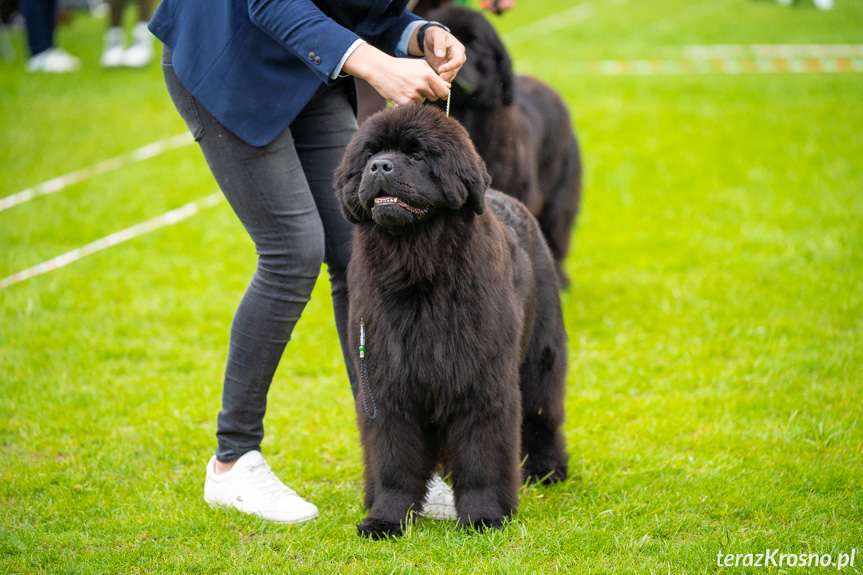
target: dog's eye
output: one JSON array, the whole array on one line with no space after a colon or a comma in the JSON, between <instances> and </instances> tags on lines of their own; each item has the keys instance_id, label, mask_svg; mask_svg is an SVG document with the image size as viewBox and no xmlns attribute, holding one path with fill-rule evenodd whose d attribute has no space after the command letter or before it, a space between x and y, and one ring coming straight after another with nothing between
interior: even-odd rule
<instances>
[{"instance_id":1,"label":"dog's eye","mask_svg":"<svg viewBox=\"0 0 863 575\"><path fill-rule=\"evenodd\" d=\"M410 159L415 162L419 162L423 160L422 156L421 156L418 154L415 153L410 155Z\"/></svg>"}]
</instances>

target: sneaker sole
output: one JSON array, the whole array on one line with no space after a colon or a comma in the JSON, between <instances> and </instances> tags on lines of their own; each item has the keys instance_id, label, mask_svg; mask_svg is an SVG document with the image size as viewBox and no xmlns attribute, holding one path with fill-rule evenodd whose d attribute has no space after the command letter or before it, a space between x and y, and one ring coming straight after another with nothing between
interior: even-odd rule
<instances>
[{"instance_id":1,"label":"sneaker sole","mask_svg":"<svg viewBox=\"0 0 863 575\"><path fill-rule=\"evenodd\" d=\"M305 515L294 518L286 519L280 519L269 517L259 513L249 512L242 510L231 504L225 504L204 498L205 501L211 508L216 509L220 508L225 509L232 509L238 512L259 517L268 521L279 524L295 524L304 523L313 520L319 516L319 512L316 511L313 515Z\"/></svg>"}]
</instances>

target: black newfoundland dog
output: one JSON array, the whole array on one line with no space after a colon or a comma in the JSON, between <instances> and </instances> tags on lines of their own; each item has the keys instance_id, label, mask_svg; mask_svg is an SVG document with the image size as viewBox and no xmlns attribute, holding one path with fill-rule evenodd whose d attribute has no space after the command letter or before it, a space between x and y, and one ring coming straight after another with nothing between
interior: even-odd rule
<instances>
[{"instance_id":1,"label":"black newfoundland dog","mask_svg":"<svg viewBox=\"0 0 863 575\"><path fill-rule=\"evenodd\" d=\"M334 178L343 213L355 226L349 275L351 343L357 368L362 375L357 411L365 463L365 506L369 516L358 527L360 534L376 538L401 535L405 522L421 509L428 481L439 464L451 475L460 526L499 528L515 510L521 479L549 483L566 478L568 458L561 432L567 351L554 262L535 220L519 201L487 189L490 179L463 126L432 106L406 106L380 112L367 120L351 142Z\"/></svg>"},{"instance_id":2,"label":"black newfoundland dog","mask_svg":"<svg viewBox=\"0 0 863 575\"><path fill-rule=\"evenodd\" d=\"M562 286L567 285L568 280L561 267L569 249L572 230L579 210L582 180L582 168L579 148L565 103L552 88L532 77L514 75L511 61L507 51L494 29L482 13L446 4L428 13L426 19L439 21L451 29L453 33L466 47L467 60L454 82L450 101L451 115L460 121L468 131L492 178L492 186L522 201L537 219L554 257Z\"/></svg>"}]
</instances>

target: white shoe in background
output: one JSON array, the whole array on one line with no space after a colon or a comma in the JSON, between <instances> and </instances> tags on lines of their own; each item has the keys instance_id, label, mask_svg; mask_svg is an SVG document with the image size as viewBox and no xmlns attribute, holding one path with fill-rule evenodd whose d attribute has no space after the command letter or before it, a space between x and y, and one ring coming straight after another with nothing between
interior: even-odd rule
<instances>
[{"instance_id":1,"label":"white shoe in background","mask_svg":"<svg viewBox=\"0 0 863 575\"><path fill-rule=\"evenodd\" d=\"M54 47L33 56L29 59L26 65L26 71L31 72L64 73L78 70L81 65L81 60L71 55L61 49Z\"/></svg>"},{"instance_id":2,"label":"white shoe in background","mask_svg":"<svg viewBox=\"0 0 863 575\"><path fill-rule=\"evenodd\" d=\"M238 458L231 470L219 474L215 473L215 455L211 458L207 466L204 490L204 500L211 505L231 506L242 512L255 515L279 523L298 523L308 521L318 516L318 510L315 505L304 500L277 478L268 465L259 451L251 451Z\"/></svg>"},{"instance_id":3,"label":"white shoe in background","mask_svg":"<svg viewBox=\"0 0 863 575\"><path fill-rule=\"evenodd\" d=\"M124 44L124 35L122 27L111 27L105 32L104 43L104 47L100 62L101 66L107 68L115 68L123 65L123 61L125 49Z\"/></svg>"},{"instance_id":4,"label":"white shoe in background","mask_svg":"<svg viewBox=\"0 0 863 575\"><path fill-rule=\"evenodd\" d=\"M821 10L829 10L833 8L834 4L833 0L814 0L814 5Z\"/></svg>"},{"instance_id":5,"label":"white shoe in background","mask_svg":"<svg viewBox=\"0 0 863 575\"><path fill-rule=\"evenodd\" d=\"M427 482L427 493L423 505L423 509L420 515L427 518L438 520L453 520L458 518L456 511L454 496L452 489L444 482L437 473Z\"/></svg>"},{"instance_id":6,"label":"white shoe in background","mask_svg":"<svg viewBox=\"0 0 863 575\"><path fill-rule=\"evenodd\" d=\"M153 37L149 31L146 22L137 22L132 31L132 45L124 52L122 60L123 65L135 68L141 68L147 66L154 59Z\"/></svg>"}]
</instances>

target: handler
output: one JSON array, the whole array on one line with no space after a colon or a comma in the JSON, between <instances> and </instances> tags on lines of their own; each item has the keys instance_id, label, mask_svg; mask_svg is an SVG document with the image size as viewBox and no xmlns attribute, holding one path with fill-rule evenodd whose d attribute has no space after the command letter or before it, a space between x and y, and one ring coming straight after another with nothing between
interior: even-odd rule
<instances>
[{"instance_id":1,"label":"handler","mask_svg":"<svg viewBox=\"0 0 863 575\"><path fill-rule=\"evenodd\" d=\"M225 505L278 522L291 523L310 520L319 514L315 505L302 499L274 475L260 453L268 390L293 329L309 299L323 260L328 266L337 329L343 352L347 354L347 267L350 256L350 226L342 216L331 184L332 174L357 127L354 76L366 80L387 100L398 106L447 97L449 85L465 61L465 47L440 24L424 22L406 9L406 0L162 0L148 27L164 44L163 71L170 96L201 149L218 184L255 244L259 264L233 318L217 432L218 446L207 467L203 498L210 504ZM356 376L346 360L351 387L356 395Z\"/></svg>"}]
</instances>

